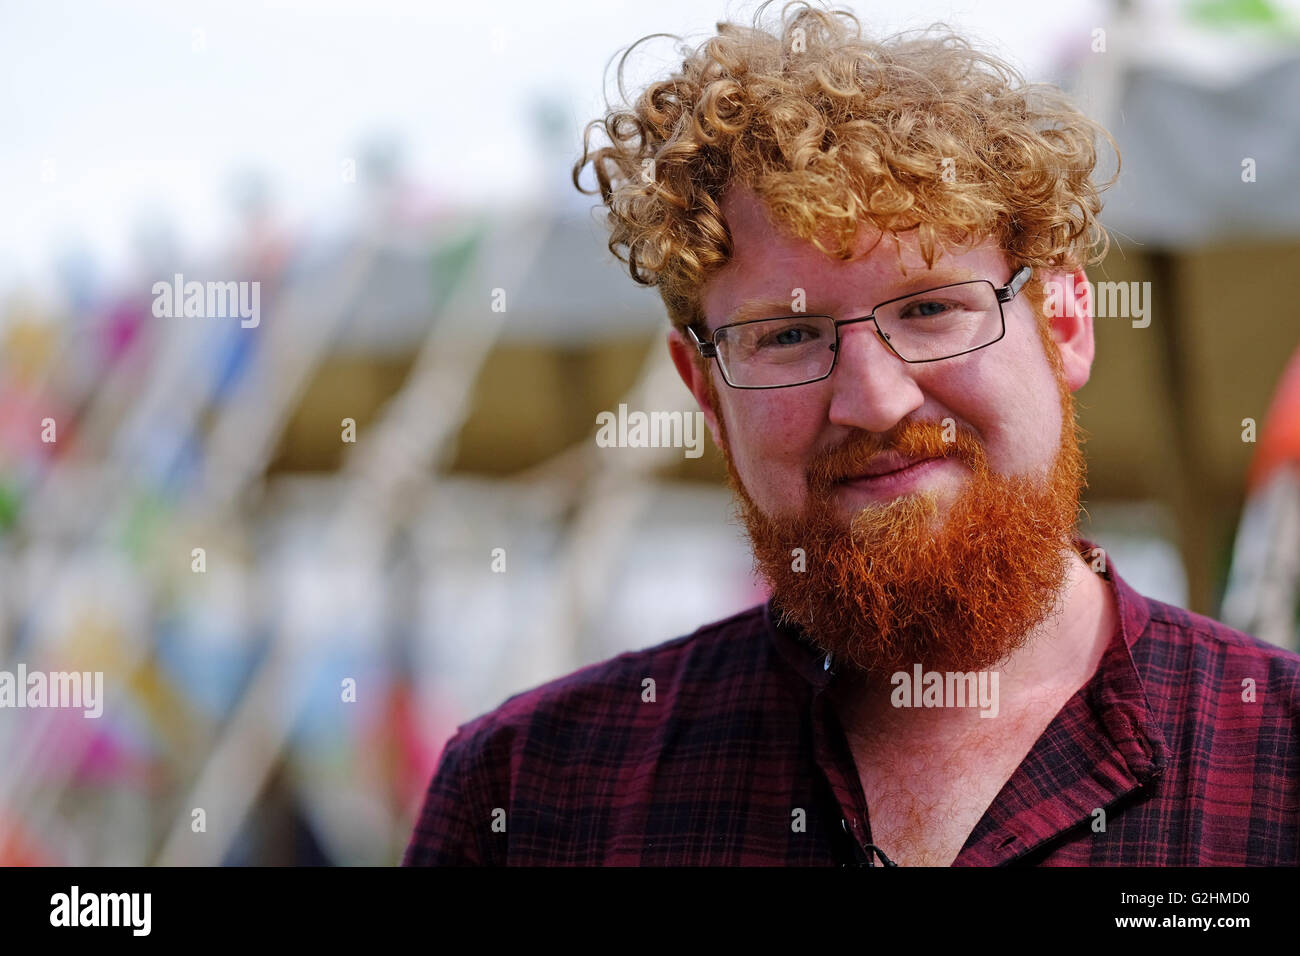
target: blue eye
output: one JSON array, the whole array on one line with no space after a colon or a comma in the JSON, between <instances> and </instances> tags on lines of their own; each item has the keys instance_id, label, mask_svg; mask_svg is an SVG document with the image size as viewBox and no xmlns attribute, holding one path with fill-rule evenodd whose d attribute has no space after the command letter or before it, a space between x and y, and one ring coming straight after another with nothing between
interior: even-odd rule
<instances>
[{"instance_id":1,"label":"blue eye","mask_svg":"<svg viewBox=\"0 0 1300 956\"><path fill-rule=\"evenodd\" d=\"M930 300L910 303L908 307L908 311L921 317L933 317L942 313L948 306L947 304L939 301Z\"/></svg>"}]
</instances>

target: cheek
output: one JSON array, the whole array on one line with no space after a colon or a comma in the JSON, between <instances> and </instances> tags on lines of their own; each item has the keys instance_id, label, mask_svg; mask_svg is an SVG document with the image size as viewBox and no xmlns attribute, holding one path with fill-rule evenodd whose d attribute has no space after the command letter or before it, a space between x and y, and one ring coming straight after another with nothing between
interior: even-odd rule
<instances>
[{"instance_id":1,"label":"cheek","mask_svg":"<svg viewBox=\"0 0 1300 956\"><path fill-rule=\"evenodd\" d=\"M728 403L726 426L736 466L747 485L767 485L793 488L804 480L804 473L826 419L828 406L813 395L780 395L785 389L768 392L754 391Z\"/></svg>"},{"instance_id":2,"label":"cheek","mask_svg":"<svg viewBox=\"0 0 1300 956\"><path fill-rule=\"evenodd\" d=\"M1059 395L1055 378L1045 357L1040 352L1005 355L1002 362L968 361L960 365L954 360L950 375L931 392L974 430L984 446L990 467L1002 473L1022 472L1035 468L1041 461L1049 459L1059 445L1061 420Z\"/></svg>"}]
</instances>

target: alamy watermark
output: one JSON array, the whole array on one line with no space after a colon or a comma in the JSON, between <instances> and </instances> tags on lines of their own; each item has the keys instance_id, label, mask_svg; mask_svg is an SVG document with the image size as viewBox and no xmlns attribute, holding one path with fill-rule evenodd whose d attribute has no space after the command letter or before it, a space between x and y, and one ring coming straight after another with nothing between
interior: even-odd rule
<instances>
[{"instance_id":1,"label":"alamy watermark","mask_svg":"<svg viewBox=\"0 0 1300 956\"><path fill-rule=\"evenodd\" d=\"M81 891L79 885L72 885L68 893L57 893L51 896L50 925L56 927L123 927L132 929L132 934L137 937L151 935L151 892L94 893Z\"/></svg>"},{"instance_id":2,"label":"alamy watermark","mask_svg":"<svg viewBox=\"0 0 1300 956\"><path fill-rule=\"evenodd\" d=\"M171 283L160 281L154 283L151 290L154 296L152 314L159 318L193 317L198 318L240 318L242 328L256 328L260 323L260 281L185 281L183 274L176 272Z\"/></svg>"},{"instance_id":3,"label":"alamy watermark","mask_svg":"<svg viewBox=\"0 0 1300 956\"><path fill-rule=\"evenodd\" d=\"M25 664L19 663L16 672L0 670L0 708L82 708L85 718L99 718L103 712L103 672L28 671Z\"/></svg>"},{"instance_id":4,"label":"alamy watermark","mask_svg":"<svg viewBox=\"0 0 1300 956\"><path fill-rule=\"evenodd\" d=\"M629 412L626 403L620 403L617 412L601 411L596 416L597 431L596 442L598 447L638 448L681 447L686 458L699 458L703 453L703 436L706 427L703 412L663 411L644 412L636 410Z\"/></svg>"},{"instance_id":5,"label":"alamy watermark","mask_svg":"<svg viewBox=\"0 0 1300 956\"><path fill-rule=\"evenodd\" d=\"M1086 281L1094 318L1129 318L1133 328L1145 328L1150 325L1151 293L1151 283L1147 281L1118 282L1108 281L1096 282ZM1055 317L1073 314L1076 289L1076 282L1073 274L1067 274L1064 281L1050 280L1044 282L1048 315Z\"/></svg>"},{"instance_id":6,"label":"alamy watermark","mask_svg":"<svg viewBox=\"0 0 1300 956\"><path fill-rule=\"evenodd\" d=\"M942 672L935 671L923 672L921 664L915 664L911 673L904 671L895 672L890 679L894 688L890 695L891 705L897 708L981 707L980 717L996 717L999 710L998 696L999 676L998 671Z\"/></svg>"}]
</instances>

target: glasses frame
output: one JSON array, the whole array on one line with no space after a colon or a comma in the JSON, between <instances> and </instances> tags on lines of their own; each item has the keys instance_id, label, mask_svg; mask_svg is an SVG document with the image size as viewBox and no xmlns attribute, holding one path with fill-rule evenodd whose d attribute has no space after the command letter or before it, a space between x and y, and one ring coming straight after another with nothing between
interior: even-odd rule
<instances>
[{"instance_id":1,"label":"glasses frame","mask_svg":"<svg viewBox=\"0 0 1300 956\"><path fill-rule=\"evenodd\" d=\"M716 359L726 385L736 389L757 390L794 387L825 380L833 373L838 360L841 327L869 321L873 323L878 336L896 357L910 364L922 364L945 360L986 348L1005 337L1005 312L1003 305L1015 298L1028 281L1033 269L1026 264L1018 269L1004 287L993 287L999 310L1001 328L998 336L988 343L945 356L928 359L908 359L899 354L879 327L875 312L883 307L899 301L958 286L983 283L993 286L992 282L986 279L968 280L944 285L892 298L875 305L869 314L861 317L839 320L824 314L795 314L748 320L721 326L713 332L708 341L700 339L692 325L686 329L702 357ZM718 336L728 329L783 318L807 318L818 317L831 319L835 329L835 343L829 347L833 355L830 367L826 373L818 377L788 384L776 385L737 385L732 382L718 352Z\"/></svg>"}]
</instances>

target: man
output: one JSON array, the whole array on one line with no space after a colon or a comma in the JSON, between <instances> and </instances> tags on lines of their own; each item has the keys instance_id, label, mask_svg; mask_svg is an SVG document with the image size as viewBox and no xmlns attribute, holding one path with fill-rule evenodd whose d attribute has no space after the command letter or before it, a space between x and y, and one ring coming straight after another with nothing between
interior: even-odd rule
<instances>
[{"instance_id":1,"label":"man","mask_svg":"<svg viewBox=\"0 0 1300 956\"><path fill-rule=\"evenodd\" d=\"M724 454L758 567L773 591L770 602L652 649L621 655L521 695L462 727L446 747L406 855L406 864L733 865L1300 864L1300 657L1131 590L1099 547L1074 537L1084 470L1072 394L1088 381L1095 346L1083 262L1099 237L1094 138L1100 131L1051 90L1026 88L1010 69L950 36L873 44L848 27L854 17L797 7L769 33L725 24L674 73L603 123L612 145L582 157L593 164L612 227L611 250L625 250L634 278L658 285L673 323L668 349Z\"/></svg>"}]
</instances>

